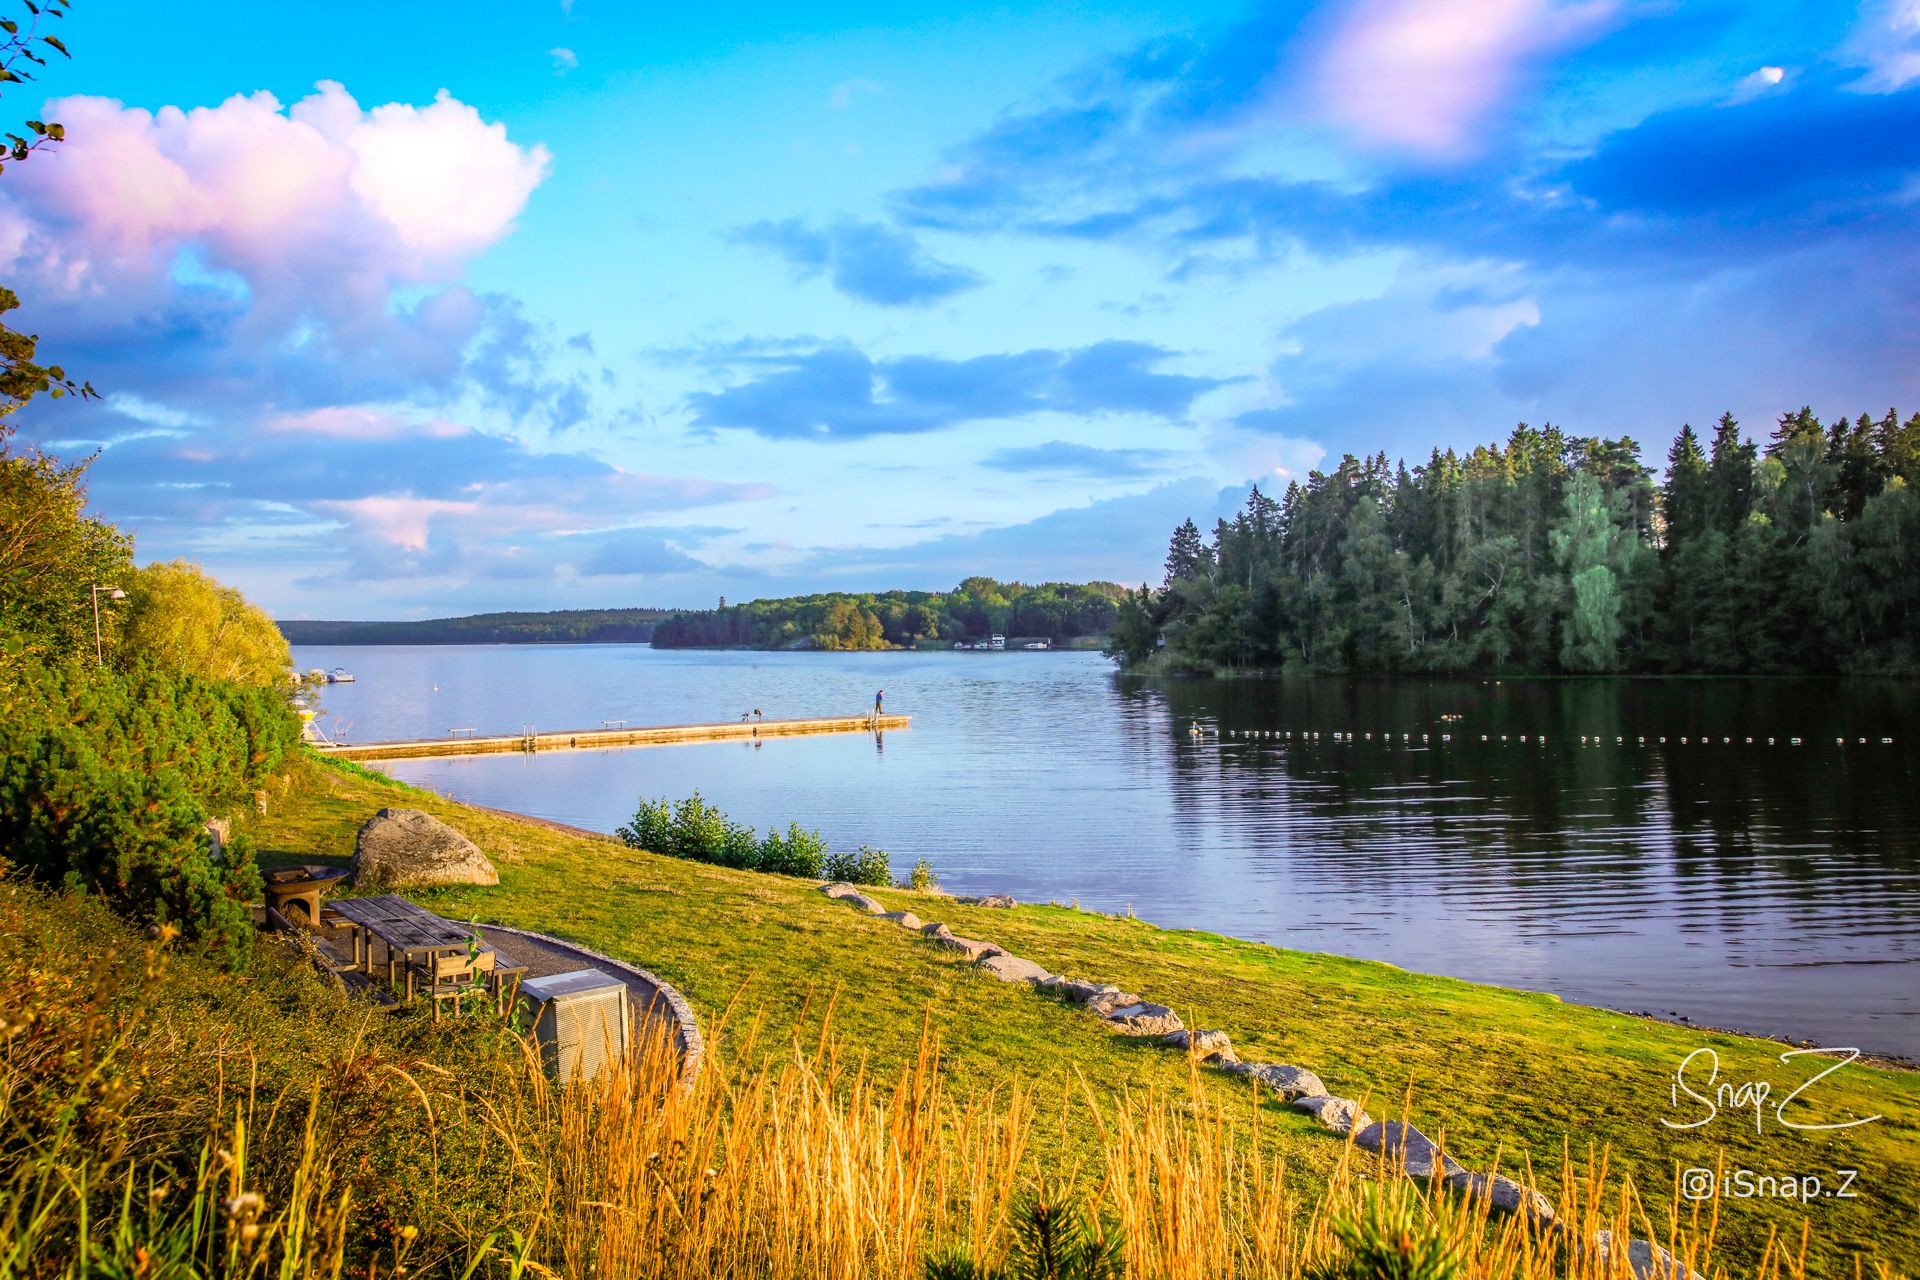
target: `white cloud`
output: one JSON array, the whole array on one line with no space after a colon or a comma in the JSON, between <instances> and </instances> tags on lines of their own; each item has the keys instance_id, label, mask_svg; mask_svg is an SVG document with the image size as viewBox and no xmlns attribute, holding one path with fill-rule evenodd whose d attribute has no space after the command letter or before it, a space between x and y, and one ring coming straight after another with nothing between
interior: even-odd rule
<instances>
[{"instance_id":1,"label":"white cloud","mask_svg":"<svg viewBox=\"0 0 1920 1280\"><path fill-rule=\"evenodd\" d=\"M1782 84L1787 74L1783 67L1772 65L1760 67L1739 81L1729 101L1735 103L1749 101Z\"/></svg>"},{"instance_id":2,"label":"white cloud","mask_svg":"<svg viewBox=\"0 0 1920 1280\"><path fill-rule=\"evenodd\" d=\"M572 49L564 47L555 47L547 51L556 76L563 76L578 67L579 61L577 54Z\"/></svg>"},{"instance_id":3,"label":"white cloud","mask_svg":"<svg viewBox=\"0 0 1920 1280\"><path fill-rule=\"evenodd\" d=\"M1617 0L1360 0L1322 48L1312 79L1317 113L1363 141L1433 154L1470 150L1475 123L1506 97L1527 62L1594 35L1617 12Z\"/></svg>"},{"instance_id":4,"label":"white cloud","mask_svg":"<svg viewBox=\"0 0 1920 1280\"><path fill-rule=\"evenodd\" d=\"M451 281L471 258L503 237L550 166L545 147L522 147L444 91L426 108L396 103L365 110L338 83L322 82L313 94L285 109L270 93L236 96L215 107L151 112L93 96L49 102L48 114L66 125L70 140L48 162L27 168L0 193L0 245L14 248L0 267L32 278L38 297L103 299L127 315L166 296L173 266L184 254L211 272L230 272L242 282L256 322L280 327L314 315L328 328L383 329L393 287Z\"/></svg>"},{"instance_id":5,"label":"white cloud","mask_svg":"<svg viewBox=\"0 0 1920 1280\"><path fill-rule=\"evenodd\" d=\"M1920 0L1866 0L1861 7L1859 17L1847 43L1845 52L1868 70L1858 87L1878 92L1890 92L1920 78Z\"/></svg>"}]
</instances>

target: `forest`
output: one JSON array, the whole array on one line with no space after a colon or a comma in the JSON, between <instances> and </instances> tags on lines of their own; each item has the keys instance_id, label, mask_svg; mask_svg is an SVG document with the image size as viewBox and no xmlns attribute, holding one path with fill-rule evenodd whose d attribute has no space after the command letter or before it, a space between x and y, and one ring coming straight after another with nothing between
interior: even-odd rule
<instances>
[{"instance_id":1,"label":"forest","mask_svg":"<svg viewBox=\"0 0 1920 1280\"><path fill-rule=\"evenodd\" d=\"M652 642L656 648L728 647L869 650L984 639L992 634L1066 642L1080 637L1103 635L1112 627L1124 589L1112 583L1024 585L977 576L965 579L951 592L895 591L861 594L832 593L757 601L678 615L656 624Z\"/></svg>"},{"instance_id":2,"label":"forest","mask_svg":"<svg viewBox=\"0 0 1920 1280\"><path fill-rule=\"evenodd\" d=\"M307 645L566 643L638 643L650 640L656 620L671 615L668 609L616 608L612 609L490 613L450 618L412 621L360 621L282 620L278 625L289 643Z\"/></svg>"},{"instance_id":3,"label":"forest","mask_svg":"<svg viewBox=\"0 0 1920 1280\"><path fill-rule=\"evenodd\" d=\"M1920 415L1819 419L1806 407L1781 417L1763 449L1725 414L1705 443L1689 424L1674 439L1658 485L1635 440L1571 436L1552 426L1517 426L1505 444L1433 452L1423 466L1346 455L1336 468L1290 483L1278 501L1256 487L1234 519L1218 521L1209 540L1189 519L1172 536L1162 584L1125 594L1107 653L1136 671L1198 671L1828 674L1920 674Z\"/></svg>"}]
</instances>

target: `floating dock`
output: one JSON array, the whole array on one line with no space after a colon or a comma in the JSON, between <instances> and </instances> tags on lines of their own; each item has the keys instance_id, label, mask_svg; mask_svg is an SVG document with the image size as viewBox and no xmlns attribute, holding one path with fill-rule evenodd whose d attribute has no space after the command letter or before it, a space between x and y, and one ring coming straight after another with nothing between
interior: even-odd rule
<instances>
[{"instance_id":1,"label":"floating dock","mask_svg":"<svg viewBox=\"0 0 1920 1280\"><path fill-rule=\"evenodd\" d=\"M789 736L903 730L910 725L909 715L867 715L842 717L749 721L646 727L618 727L556 732L526 732L502 735L464 736L357 743L311 743L321 755L355 761L515 752L531 752L670 745Z\"/></svg>"}]
</instances>

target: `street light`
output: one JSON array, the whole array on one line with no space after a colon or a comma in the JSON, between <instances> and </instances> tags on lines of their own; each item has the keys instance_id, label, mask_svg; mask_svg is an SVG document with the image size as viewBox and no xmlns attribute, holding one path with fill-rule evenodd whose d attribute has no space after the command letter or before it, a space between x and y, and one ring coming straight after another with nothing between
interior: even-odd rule
<instances>
[{"instance_id":1,"label":"street light","mask_svg":"<svg viewBox=\"0 0 1920 1280\"><path fill-rule=\"evenodd\" d=\"M125 600L127 593L117 586L104 586L95 585L91 587L92 597L93 617L96 635L96 655L97 665L104 665L103 651L100 626L99 603L102 593L106 594L109 600Z\"/></svg>"}]
</instances>

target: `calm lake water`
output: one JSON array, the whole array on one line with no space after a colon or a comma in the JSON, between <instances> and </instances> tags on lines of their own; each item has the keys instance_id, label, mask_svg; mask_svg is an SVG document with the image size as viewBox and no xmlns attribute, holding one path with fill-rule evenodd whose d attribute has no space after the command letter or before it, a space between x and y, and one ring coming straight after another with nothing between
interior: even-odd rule
<instances>
[{"instance_id":1,"label":"calm lake water","mask_svg":"<svg viewBox=\"0 0 1920 1280\"><path fill-rule=\"evenodd\" d=\"M1409 969L1556 993L1564 999L1920 1057L1920 757L1910 740L1920 721L1920 685L1896 682L1667 681L1379 682L1344 680L1136 682L1094 654L812 654L656 652L644 646L300 648L300 665L354 670L359 682L327 689L322 725L358 741L479 731L584 729L614 718L645 724L858 713L884 687L888 709L913 715L909 731L759 742L392 762L393 774L461 799L611 832L631 815L637 798L700 792L739 820L818 827L837 848L869 844L889 850L897 872L925 855L956 893L1003 891L1306 949L1388 961Z\"/></svg>"}]
</instances>

